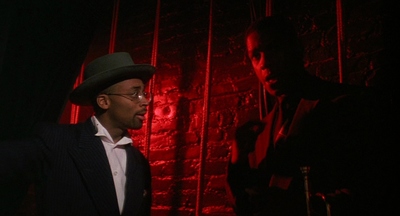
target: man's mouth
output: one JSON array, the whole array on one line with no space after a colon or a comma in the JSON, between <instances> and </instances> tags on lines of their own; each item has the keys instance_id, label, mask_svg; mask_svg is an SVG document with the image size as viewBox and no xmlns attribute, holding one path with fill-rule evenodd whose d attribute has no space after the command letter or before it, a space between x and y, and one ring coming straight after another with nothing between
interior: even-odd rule
<instances>
[{"instance_id":1,"label":"man's mouth","mask_svg":"<svg viewBox=\"0 0 400 216\"><path fill-rule=\"evenodd\" d=\"M265 79L266 83L271 84L276 84L274 83L278 82L278 77L271 74L269 74Z\"/></svg>"},{"instance_id":2,"label":"man's mouth","mask_svg":"<svg viewBox=\"0 0 400 216\"><path fill-rule=\"evenodd\" d=\"M266 82L269 84L275 84L278 80L275 78L268 78L270 79L266 79Z\"/></svg>"},{"instance_id":3,"label":"man's mouth","mask_svg":"<svg viewBox=\"0 0 400 216\"><path fill-rule=\"evenodd\" d=\"M145 120L145 114L148 112L146 111L142 111L144 112L140 112L136 114L136 117L140 119L141 120Z\"/></svg>"},{"instance_id":4,"label":"man's mouth","mask_svg":"<svg viewBox=\"0 0 400 216\"><path fill-rule=\"evenodd\" d=\"M145 117L144 114L137 114L136 117L143 121L144 119L145 121Z\"/></svg>"}]
</instances>

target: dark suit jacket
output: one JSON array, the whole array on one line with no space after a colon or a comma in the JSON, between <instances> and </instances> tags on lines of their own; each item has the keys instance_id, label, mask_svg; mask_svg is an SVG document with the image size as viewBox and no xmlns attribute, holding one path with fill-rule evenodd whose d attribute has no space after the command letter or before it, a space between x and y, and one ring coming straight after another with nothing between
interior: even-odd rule
<instances>
[{"instance_id":1,"label":"dark suit jacket","mask_svg":"<svg viewBox=\"0 0 400 216\"><path fill-rule=\"evenodd\" d=\"M311 92L300 98L290 123L285 126L285 136L277 143L271 138L274 110L265 119L265 128L259 135L253 155L257 155L256 166L250 164L234 165L229 163L227 180L228 186L234 197L234 207L238 215L252 215L252 211L258 207L262 213L267 206L272 207L265 211L272 215L300 215L305 214L305 202L304 179L299 167L306 166L310 167L309 180L311 187L311 193L333 194L341 189L349 189L353 195L344 197L340 201L332 199L332 208L335 212L331 215L376 215L385 211L387 196L390 192L390 186L386 185L390 173L384 171L389 164L387 146L379 140L387 134L388 123L386 117L383 117L381 108L388 111L387 106L380 102L380 96L361 88L348 88L322 83L321 88L310 87ZM269 187L271 175L276 175L293 178L288 190L279 192L274 188ZM256 192L254 196L249 194ZM337 201L342 203L336 205Z\"/></svg>"},{"instance_id":2,"label":"dark suit jacket","mask_svg":"<svg viewBox=\"0 0 400 216\"><path fill-rule=\"evenodd\" d=\"M1 171L0 215L13 215L9 213L18 205L19 198L12 194L23 191L30 182L34 182L38 215L49 216L105 216L120 215L112 176L106 153L100 138L94 136L95 132L92 122L89 118L86 122L74 125L40 124L33 140L16 141L1 143ZM140 151L133 146L127 148L127 170L126 193L123 215L150 215L151 201L151 184L150 167L148 162Z\"/></svg>"}]
</instances>

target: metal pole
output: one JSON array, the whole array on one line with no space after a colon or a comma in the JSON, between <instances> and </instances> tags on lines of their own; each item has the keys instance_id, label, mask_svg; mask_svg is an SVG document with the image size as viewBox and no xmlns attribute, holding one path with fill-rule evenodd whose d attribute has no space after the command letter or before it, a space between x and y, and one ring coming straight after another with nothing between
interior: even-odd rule
<instances>
[{"instance_id":1,"label":"metal pole","mask_svg":"<svg viewBox=\"0 0 400 216\"><path fill-rule=\"evenodd\" d=\"M155 24L153 40L153 47L152 51L151 64L156 67L157 63L158 44L159 34L160 11L160 0L157 0L157 6L156 11ZM148 110L149 110L146 123L145 138L145 150L144 154L147 159L149 157L151 132L153 115L154 115L153 109L154 105L154 100L153 100L149 102ZM153 75L148 84L149 90L152 94L154 91L154 85L155 75Z\"/></svg>"},{"instance_id":2,"label":"metal pole","mask_svg":"<svg viewBox=\"0 0 400 216\"><path fill-rule=\"evenodd\" d=\"M339 83L343 83L344 70L345 52L345 36L343 28L343 18L342 5L342 1L340 0L336 0L336 6L337 26L337 32L338 52L338 61Z\"/></svg>"},{"instance_id":3,"label":"metal pole","mask_svg":"<svg viewBox=\"0 0 400 216\"><path fill-rule=\"evenodd\" d=\"M267 115L269 111L268 104L268 100L267 93L264 87L260 81L259 86L259 113L260 119L262 119ZM266 0L266 5L265 16L270 16L272 15L273 7L273 0Z\"/></svg>"},{"instance_id":4,"label":"metal pole","mask_svg":"<svg viewBox=\"0 0 400 216\"><path fill-rule=\"evenodd\" d=\"M210 92L211 70L211 57L212 39L213 9L213 0L210 0L209 17L208 48L207 59L207 63L205 83L204 97L203 104L202 127L201 133L202 131L200 146L199 170L198 174L198 178L196 206L196 216L201 215L202 209L202 203L204 183L204 174L205 160L207 152L207 139L209 111Z\"/></svg>"},{"instance_id":5,"label":"metal pole","mask_svg":"<svg viewBox=\"0 0 400 216\"><path fill-rule=\"evenodd\" d=\"M114 0L114 4L112 20L111 27L110 35L109 48L109 53L113 53L114 51L116 38L116 34L118 22L119 7L120 1L118 0Z\"/></svg>"},{"instance_id":6,"label":"metal pole","mask_svg":"<svg viewBox=\"0 0 400 216\"><path fill-rule=\"evenodd\" d=\"M119 0L115 0L114 3L113 13L111 27L110 35L109 48L109 53L113 53L114 52L116 33L117 25L118 21L119 5ZM74 104L71 105L70 123L73 124L78 122L79 120L80 106L78 106ZM83 80L84 64L82 64L81 67L80 73L78 76L74 85L74 88L78 86Z\"/></svg>"},{"instance_id":7,"label":"metal pole","mask_svg":"<svg viewBox=\"0 0 400 216\"><path fill-rule=\"evenodd\" d=\"M266 0L266 16L271 16L273 11L273 0Z\"/></svg>"},{"instance_id":8,"label":"metal pole","mask_svg":"<svg viewBox=\"0 0 400 216\"><path fill-rule=\"evenodd\" d=\"M80 107L80 106L73 104L71 105L70 122L72 124L73 124L77 123L79 119ZM75 89L81 82L82 84L83 78L84 64L81 65L80 73L77 78L75 82L74 87Z\"/></svg>"}]
</instances>

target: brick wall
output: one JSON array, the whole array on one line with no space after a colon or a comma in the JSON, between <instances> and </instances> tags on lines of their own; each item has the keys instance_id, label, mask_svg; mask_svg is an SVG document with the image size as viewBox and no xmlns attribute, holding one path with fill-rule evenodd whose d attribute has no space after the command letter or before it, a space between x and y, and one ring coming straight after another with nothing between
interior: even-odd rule
<instances>
[{"instance_id":1,"label":"brick wall","mask_svg":"<svg viewBox=\"0 0 400 216\"><path fill-rule=\"evenodd\" d=\"M205 156L204 165L201 209L204 215L233 215L224 184L226 167L235 128L249 119L259 119L259 85L245 56L243 33L251 21L250 6L254 3L256 16L263 16L266 4L262 1L230 0L213 0L213 20L210 71L211 79L209 108L204 107L205 80L207 71L208 55L209 11L210 1L198 0L180 1L161 1L160 16L159 41L157 55L157 73L154 79L154 105L149 158L152 167L153 183L153 215L196 215L197 197L202 141L205 141ZM382 69L385 63L384 24L386 17L384 2L376 0L356 0L343 2L343 7L346 54L343 82L362 85L375 85L386 86L388 72ZM338 63L336 17L336 2L332 0L277 0L274 4L274 13L282 13L290 16L297 25L298 33L306 48L305 63L308 70L324 79L338 82ZM129 3L122 1L121 6L115 51L127 51L131 53L136 63L150 63L152 54L156 2L144 2ZM99 31L88 54L87 61L106 53L108 48L109 26L106 22ZM143 149L145 145L144 129L134 132L135 144ZM91 113L82 111L81 120L85 119ZM207 128L203 130L203 123L207 123Z\"/></svg>"}]
</instances>

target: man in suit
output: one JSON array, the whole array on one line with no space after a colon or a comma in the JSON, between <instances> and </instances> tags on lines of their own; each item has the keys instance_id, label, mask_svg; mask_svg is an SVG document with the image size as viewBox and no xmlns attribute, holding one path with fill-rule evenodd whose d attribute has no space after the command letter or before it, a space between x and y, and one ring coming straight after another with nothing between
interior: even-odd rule
<instances>
[{"instance_id":1,"label":"man in suit","mask_svg":"<svg viewBox=\"0 0 400 216\"><path fill-rule=\"evenodd\" d=\"M151 99L151 94L145 91L145 85L155 72L155 68L147 64L135 64L127 52L117 52L100 57L88 64L84 72L85 80L71 92L69 99L72 103L85 106L89 105L93 106L94 115L82 123L61 125L57 124L39 123L32 139L6 141L0 144L0 215L12 215L19 204L20 198L26 191L29 184L34 183L35 187L37 215L50 216L111 216L115 215L134 216L143 216L150 215L151 205L151 176L149 163L141 152L133 145L129 129L137 130L141 128L147 111L147 107Z\"/></svg>"},{"instance_id":2,"label":"man in suit","mask_svg":"<svg viewBox=\"0 0 400 216\"><path fill-rule=\"evenodd\" d=\"M257 76L267 93L269 101L273 106L271 110L262 121L250 121L237 129L235 142L232 147L231 159L228 165L227 179L228 189L233 197L236 215L266 215L270 216L277 215L380 215L384 214L388 199L384 196L389 194L390 187L378 179L390 176L383 168L390 163L387 159L390 152L384 151L387 145L377 149L374 145L379 142L378 134L385 137L387 124L382 111L376 112L377 108L390 112L390 108L378 90L368 88L328 82L310 74L305 70L303 60L303 51L294 28L288 19L278 16L262 17L246 30L245 39L248 57Z\"/></svg>"}]
</instances>

